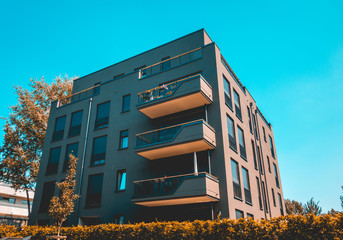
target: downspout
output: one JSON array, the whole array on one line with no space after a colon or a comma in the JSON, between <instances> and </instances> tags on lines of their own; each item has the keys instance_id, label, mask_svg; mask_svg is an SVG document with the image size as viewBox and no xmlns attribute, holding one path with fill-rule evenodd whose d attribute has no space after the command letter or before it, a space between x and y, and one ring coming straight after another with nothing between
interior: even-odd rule
<instances>
[{"instance_id":1,"label":"downspout","mask_svg":"<svg viewBox=\"0 0 343 240\"><path fill-rule=\"evenodd\" d=\"M78 190L79 197L77 201L76 218L77 223L78 221L78 226L79 224L79 211L81 202L80 200L81 196L81 192L83 180L84 166L86 156L86 150L88 137L89 129L90 117L91 113L92 103L93 99L91 97L89 100L89 106L87 120L85 136L84 143L82 158L81 164L80 177L79 189Z\"/></svg>"}]
</instances>

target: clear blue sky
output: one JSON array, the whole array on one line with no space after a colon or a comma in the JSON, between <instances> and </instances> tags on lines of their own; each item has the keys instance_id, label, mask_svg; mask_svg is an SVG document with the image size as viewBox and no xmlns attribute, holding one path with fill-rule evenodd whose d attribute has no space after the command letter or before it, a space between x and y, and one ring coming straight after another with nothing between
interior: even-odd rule
<instances>
[{"instance_id":1,"label":"clear blue sky","mask_svg":"<svg viewBox=\"0 0 343 240\"><path fill-rule=\"evenodd\" d=\"M319 202L325 212L331 208L341 210L339 196L342 192L340 187L343 183L343 137L343 1L315 1L311 0L267 1L136 1L90 0L74 1L33 1L1 0L0 5L0 66L1 86L3 90L0 105L0 116L5 116L9 113L8 106L15 104L16 100L12 86L17 85L26 86L31 78L44 76L49 80L60 74L82 76L172 40L204 27L218 45L227 60L243 83L251 92L265 116L273 125L277 152L285 198L295 199L304 203L312 197ZM5 121L0 121L2 127Z\"/></svg>"}]
</instances>

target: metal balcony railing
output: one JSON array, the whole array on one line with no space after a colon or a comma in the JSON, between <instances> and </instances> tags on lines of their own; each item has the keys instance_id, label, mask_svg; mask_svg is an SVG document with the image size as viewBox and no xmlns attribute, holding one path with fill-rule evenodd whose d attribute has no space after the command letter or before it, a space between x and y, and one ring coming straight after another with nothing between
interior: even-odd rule
<instances>
[{"instance_id":1,"label":"metal balcony railing","mask_svg":"<svg viewBox=\"0 0 343 240\"><path fill-rule=\"evenodd\" d=\"M64 98L58 100L58 102L57 107L61 107L68 104L85 99L89 98L96 95L100 94L100 85L96 85L96 86L89 88L71 95Z\"/></svg>"},{"instance_id":2,"label":"metal balcony railing","mask_svg":"<svg viewBox=\"0 0 343 240\"><path fill-rule=\"evenodd\" d=\"M158 87L152 88L154 89L147 90L138 94L138 105L150 102L152 101L170 96L177 90L182 83L198 77L202 78L202 80L206 82L204 78L199 74L197 74L189 77L178 80L170 83L164 84Z\"/></svg>"},{"instance_id":3,"label":"metal balcony railing","mask_svg":"<svg viewBox=\"0 0 343 240\"><path fill-rule=\"evenodd\" d=\"M204 176L209 177L217 181L218 179L215 177L205 172L202 172L198 173L193 173L181 175L167 177L157 178L145 180L138 181L134 181L134 194L133 198L138 198L164 195L173 194L185 179L193 178L206 177Z\"/></svg>"},{"instance_id":4,"label":"metal balcony railing","mask_svg":"<svg viewBox=\"0 0 343 240\"><path fill-rule=\"evenodd\" d=\"M192 125L202 123L206 124L206 122L202 119L198 120L197 120L172 126L159 129L146 132L142 133L136 135L136 148L144 147L149 145L158 144L170 141L175 138L177 134L181 131L182 128Z\"/></svg>"},{"instance_id":5,"label":"metal balcony railing","mask_svg":"<svg viewBox=\"0 0 343 240\"><path fill-rule=\"evenodd\" d=\"M144 78L148 76L156 74L160 72L165 71L170 69L190 62L198 59L202 57L202 53L201 48L198 48L193 50L174 57L170 58L147 67L140 69L139 76L140 79Z\"/></svg>"}]
</instances>

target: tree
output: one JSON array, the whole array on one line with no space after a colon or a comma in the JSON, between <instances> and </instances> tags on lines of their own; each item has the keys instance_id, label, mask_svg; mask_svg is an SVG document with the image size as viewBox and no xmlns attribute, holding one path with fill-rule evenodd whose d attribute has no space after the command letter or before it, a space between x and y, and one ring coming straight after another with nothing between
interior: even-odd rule
<instances>
[{"instance_id":1,"label":"tree","mask_svg":"<svg viewBox=\"0 0 343 240\"><path fill-rule=\"evenodd\" d=\"M71 154L69 156L69 165L65 180L61 182L56 184L60 192L59 197L55 196L51 199L49 207L49 215L52 216L58 229L57 236L59 240L60 234L60 229L63 223L67 218L69 214L73 212L74 206L74 201L80 196L74 193L76 181L75 180L77 158Z\"/></svg>"},{"instance_id":2,"label":"tree","mask_svg":"<svg viewBox=\"0 0 343 240\"><path fill-rule=\"evenodd\" d=\"M304 209L302 203L299 202L295 200L291 200L287 199L285 201L286 213L288 214L303 215L304 213Z\"/></svg>"},{"instance_id":3,"label":"tree","mask_svg":"<svg viewBox=\"0 0 343 240\"><path fill-rule=\"evenodd\" d=\"M341 204L342 210L343 208L343 195L340 196ZM343 186L341 186L341 187L343 191Z\"/></svg>"},{"instance_id":4,"label":"tree","mask_svg":"<svg viewBox=\"0 0 343 240\"><path fill-rule=\"evenodd\" d=\"M313 213L313 214L317 215L317 216L321 214L322 210L322 209L319 205L319 200L316 204L316 201L315 203L312 197L304 206L304 210L305 214Z\"/></svg>"},{"instance_id":5,"label":"tree","mask_svg":"<svg viewBox=\"0 0 343 240\"><path fill-rule=\"evenodd\" d=\"M3 144L0 148L1 155L0 166L0 180L9 183L16 190L23 190L27 192L28 212L30 216L30 204L28 190L34 190L39 167L40 159L44 142L51 101L54 101L70 94L72 90L72 80L65 76L64 78L58 77L50 84L43 78L39 80L35 79L31 79L29 86L30 90L18 86L14 86L18 101L16 105L10 107L11 112L7 118L4 118L6 121L4 128L4 139Z\"/></svg>"}]
</instances>

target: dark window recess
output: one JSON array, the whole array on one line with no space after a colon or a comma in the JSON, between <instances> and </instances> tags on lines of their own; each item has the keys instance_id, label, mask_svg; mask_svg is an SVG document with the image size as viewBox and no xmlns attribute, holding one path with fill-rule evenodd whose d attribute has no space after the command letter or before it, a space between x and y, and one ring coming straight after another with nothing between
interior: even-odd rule
<instances>
[{"instance_id":1,"label":"dark window recess","mask_svg":"<svg viewBox=\"0 0 343 240\"><path fill-rule=\"evenodd\" d=\"M266 212L268 212L268 207L266 193L265 185L263 181L261 181L262 185L262 189L264 204Z\"/></svg>"},{"instance_id":2,"label":"dark window recess","mask_svg":"<svg viewBox=\"0 0 343 240\"><path fill-rule=\"evenodd\" d=\"M258 170L257 158L256 157L255 145L253 140L251 140L252 149L253 153L254 165L255 169Z\"/></svg>"},{"instance_id":3,"label":"dark window recess","mask_svg":"<svg viewBox=\"0 0 343 240\"><path fill-rule=\"evenodd\" d=\"M64 172L68 169L69 165L69 158L70 160L69 156L70 154L74 154L72 155L76 157L78 156L78 147L79 143L74 143L72 144L68 144L67 147L65 158L63 166L63 172Z\"/></svg>"},{"instance_id":4,"label":"dark window recess","mask_svg":"<svg viewBox=\"0 0 343 240\"><path fill-rule=\"evenodd\" d=\"M124 216L122 215L115 215L114 218L114 224L120 224L120 225L124 223Z\"/></svg>"},{"instance_id":5,"label":"dark window recess","mask_svg":"<svg viewBox=\"0 0 343 240\"><path fill-rule=\"evenodd\" d=\"M284 213L282 201L281 195L278 193L278 198L279 202L280 210L281 215L284 215Z\"/></svg>"},{"instance_id":6,"label":"dark window recess","mask_svg":"<svg viewBox=\"0 0 343 240\"><path fill-rule=\"evenodd\" d=\"M98 174L96 175L90 175L88 180L88 184L86 200L86 208L97 208L101 207L102 188L103 184L103 174Z\"/></svg>"},{"instance_id":7,"label":"dark window recess","mask_svg":"<svg viewBox=\"0 0 343 240\"><path fill-rule=\"evenodd\" d=\"M272 156L275 160L275 155L274 150L273 141L270 135L269 138L271 153Z\"/></svg>"},{"instance_id":8,"label":"dark window recess","mask_svg":"<svg viewBox=\"0 0 343 240\"><path fill-rule=\"evenodd\" d=\"M117 189L115 190L120 191L125 191L126 187L126 170L121 170L117 171Z\"/></svg>"},{"instance_id":9,"label":"dark window recess","mask_svg":"<svg viewBox=\"0 0 343 240\"><path fill-rule=\"evenodd\" d=\"M267 142L265 130L264 126L262 126L263 132L264 141Z\"/></svg>"},{"instance_id":10,"label":"dark window recess","mask_svg":"<svg viewBox=\"0 0 343 240\"><path fill-rule=\"evenodd\" d=\"M65 126L66 116L61 116L63 117L56 118L54 131L53 134L52 141L58 141L63 139L64 131Z\"/></svg>"},{"instance_id":11,"label":"dark window recess","mask_svg":"<svg viewBox=\"0 0 343 240\"><path fill-rule=\"evenodd\" d=\"M60 160L61 147L56 147L58 148L54 148L50 149L49 159L46 171L46 175L56 174L58 170L59 158Z\"/></svg>"},{"instance_id":12,"label":"dark window recess","mask_svg":"<svg viewBox=\"0 0 343 240\"><path fill-rule=\"evenodd\" d=\"M97 109L97 114L95 124L95 129L98 129L107 127L109 122L109 116L110 106L110 102L104 102L106 103L98 104Z\"/></svg>"},{"instance_id":13,"label":"dark window recess","mask_svg":"<svg viewBox=\"0 0 343 240\"><path fill-rule=\"evenodd\" d=\"M240 98L237 92L233 89L233 91L235 106L236 116L242 121L241 107L240 104Z\"/></svg>"},{"instance_id":14,"label":"dark window recess","mask_svg":"<svg viewBox=\"0 0 343 240\"><path fill-rule=\"evenodd\" d=\"M227 117L227 123L229 139L229 144L230 148L231 148L235 151L237 151L237 146L235 133L234 122L228 115Z\"/></svg>"},{"instance_id":15,"label":"dark window recess","mask_svg":"<svg viewBox=\"0 0 343 240\"><path fill-rule=\"evenodd\" d=\"M271 174L271 169L270 160L268 156L267 155L268 168L268 169Z\"/></svg>"},{"instance_id":16,"label":"dark window recess","mask_svg":"<svg viewBox=\"0 0 343 240\"><path fill-rule=\"evenodd\" d=\"M254 114L252 114L253 123L254 127L254 132L256 139L259 139L257 132L256 119Z\"/></svg>"},{"instance_id":17,"label":"dark window recess","mask_svg":"<svg viewBox=\"0 0 343 240\"><path fill-rule=\"evenodd\" d=\"M68 136L71 137L80 135L82 122L83 112L83 110L82 110L80 111L79 111L72 113L71 121Z\"/></svg>"},{"instance_id":18,"label":"dark window recess","mask_svg":"<svg viewBox=\"0 0 343 240\"><path fill-rule=\"evenodd\" d=\"M256 151L257 149L257 157L260 168L261 174L264 174L263 168L264 170L263 165L261 160L260 149L258 145Z\"/></svg>"},{"instance_id":19,"label":"dark window recess","mask_svg":"<svg viewBox=\"0 0 343 240\"><path fill-rule=\"evenodd\" d=\"M54 196L55 185L55 181L50 181L52 182L48 182L44 183L42 195L40 205L39 212L42 213L47 213L48 211L51 198Z\"/></svg>"},{"instance_id":20,"label":"dark window recess","mask_svg":"<svg viewBox=\"0 0 343 240\"><path fill-rule=\"evenodd\" d=\"M164 71L170 69L171 63L170 65L170 60L166 60L170 58L169 56L161 59L162 60L161 67L161 71Z\"/></svg>"},{"instance_id":21,"label":"dark window recess","mask_svg":"<svg viewBox=\"0 0 343 240\"><path fill-rule=\"evenodd\" d=\"M247 105L247 109L249 124L249 129L251 133L253 133L252 122L250 110L250 109Z\"/></svg>"},{"instance_id":22,"label":"dark window recess","mask_svg":"<svg viewBox=\"0 0 343 240\"><path fill-rule=\"evenodd\" d=\"M254 219L254 215L249 213L247 213L247 218L251 218Z\"/></svg>"},{"instance_id":23,"label":"dark window recess","mask_svg":"<svg viewBox=\"0 0 343 240\"><path fill-rule=\"evenodd\" d=\"M276 185L279 189L280 188L279 183L278 173L276 165L273 163L275 178Z\"/></svg>"},{"instance_id":24,"label":"dark window recess","mask_svg":"<svg viewBox=\"0 0 343 240\"><path fill-rule=\"evenodd\" d=\"M245 161L247 158L246 153L245 142L244 138L244 134L243 130L239 127L237 126L238 137L239 141L240 155Z\"/></svg>"},{"instance_id":25,"label":"dark window recess","mask_svg":"<svg viewBox=\"0 0 343 240\"><path fill-rule=\"evenodd\" d=\"M242 195L241 188L240 179L238 163L235 161L231 159L231 165L232 175L233 187L234 197L237 198L242 199Z\"/></svg>"},{"instance_id":26,"label":"dark window recess","mask_svg":"<svg viewBox=\"0 0 343 240\"><path fill-rule=\"evenodd\" d=\"M249 175L248 170L243 167L242 166L242 171L243 181L244 191L245 199L246 203L251 204L252 204L252 201L250 187Z\"/></svg>"},{"instance_id":27,"label":"dark window recess","mask_svg":"<svg viewBox=\"0 0 343 240\"><path fill-rule=\"evenodd\" d=\"M259 206L262 211L263 209L262 201L261 192L260 185L258 177L256 177L256 179L258 194Z\"/></svg>"},{"instance_id":28,"label":"dark window recess","mask_svg":"<svg viewBox=\"0 0 343 240\"><path fill-rule=\"evenodd\" d=\"M81 221L82 224L80 225L87 226L91 226L98 225L102 222L100 222L100 217L99 217L93 216L95 217L83 217L79 218L81 219Z\"/></svg>"},{"instance_id":29,"label":"dark window recess","mask_svg":"<svg viewBox=\"0 0 343 240\"><path fill-rule=\"evenodd\" d=\"M146 65L142 65L142 66L135 68L134 67L134 72L146 67Z\"/></svg>"},{"instance_id":30,"label":"dark window recess","mask_svg":"<svg viewBox=\"0 0 343 240\"><path fill-rule=\"evenodd\" d=\"M225 102L227 106L231 109L232 109L232 99L231 95L230 84L228 80L223 76L224 93L225 97Z\"/></svg>"},{"instance_id":31,"label":"dark window recess","mask_svg":"<svg viewBox=\"0 0 343 240\"><path fill-rule=\"evenodd\" d=\"M106 154L107 136L104 136L100 137L94 138L93 143L93 147L91 161L91 166L93 166L100 165L105 163Z\"/></svg>"},{"instance_id":32,"label":"dark window recess","mask_svg":"<svg viewBox=\"0 0 343 240\"><path fill-rule=\"evenodd\" d=\"M272 195L273 201L273 205L276 207L275 195L274 190L272 187Z\"/></svg>"},{"instance_id":33,"label":"dark window recess","mask_svg":"<svg viewBox=\"0 0 343 240\"><path fill-rule=\"evenodd\" d=\"M93 90L93 95L98 95L100 92L100 88L101 82L98 82L94 84L94 86L98 86L99 87L94 87Z\"/></svg>"},{"instance_id":34,"label":"dark window recess","mask_svg":"<svg viewBox=\"0 0 343 240\"><path fill-rule=\"evenodd\" d=\"M120 144L119 149L124 149L128 148L128 130L124 130L120 132Z\"/></svg>"},{"instance_id":35,"label":"dark window recess","mask_svg":"<svg viewBox=\"0 0 343 240\"><path fill-rule=\"evenodd\" d=\"M122 112L126 112L130 111L130 94L123 96L122 101Z\"/></svg>"},{"instance_id":36,"label":"dark window recess","mask_svg":"<svg viewBox=\"0 0 343 240\"><path fill-rule=\"evenodd\" d=\"M244 214L243 211L236 209L235 210L235 215L236 219L244 218Z\"/></svg>"},{"instance_id":37,"label":"dark window recess","mask_svg":"<svg viewBox=\"0 0 343 240\"><path fill-rule=\"evenodd\" d=\"M123 73L113 76L113 79L116 79L124 75L124 73Z\"/></svg>"}]
</instances>

